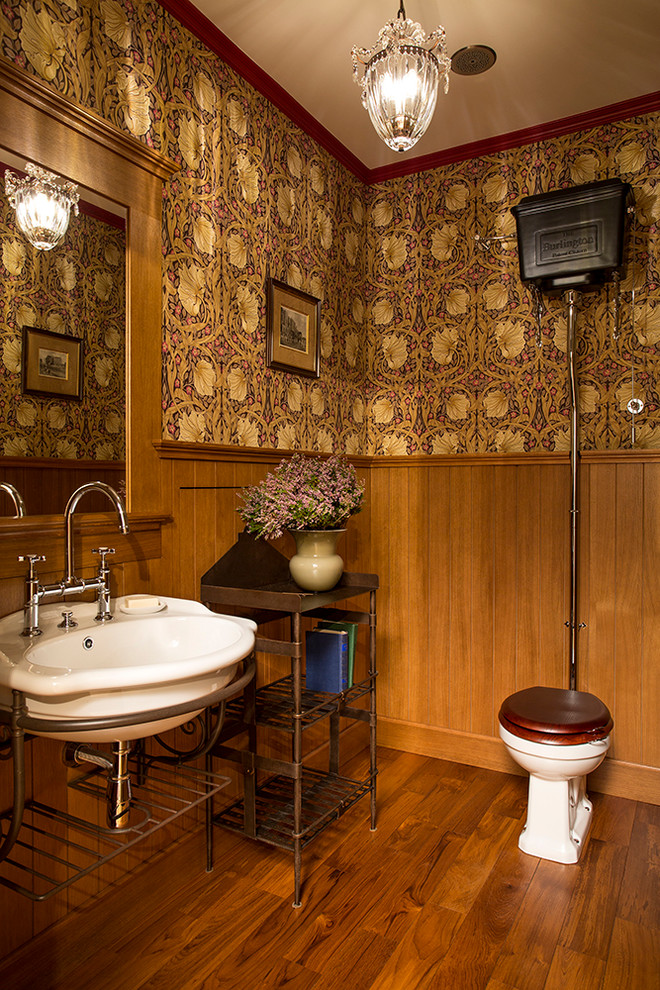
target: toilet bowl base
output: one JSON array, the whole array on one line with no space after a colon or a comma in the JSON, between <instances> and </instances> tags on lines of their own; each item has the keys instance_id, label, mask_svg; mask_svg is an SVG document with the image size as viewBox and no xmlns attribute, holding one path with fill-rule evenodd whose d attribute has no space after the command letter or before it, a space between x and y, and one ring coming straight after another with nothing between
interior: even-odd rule
<instances>
[{"instance_id":1,"label":"toilet bowl base","mask_svg":"<svg viewBox=\"0 0 660 990\"><path fill-rule=\"evenodd\" d=\"M530 773L527 820L519 839L519 847L524 853L563 864L574 864L579 861L591 825L592 805L586 793L586 776L571 778L567 780L547 780Z\"/></svg>"}]
</instances>

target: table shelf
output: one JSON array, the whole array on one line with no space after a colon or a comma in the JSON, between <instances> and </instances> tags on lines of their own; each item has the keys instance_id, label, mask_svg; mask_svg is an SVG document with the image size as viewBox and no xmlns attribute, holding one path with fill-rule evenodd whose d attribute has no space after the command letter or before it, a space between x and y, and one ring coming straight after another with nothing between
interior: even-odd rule
<instances>
[{"instance_id":1,"label":"table shelf","mask_svg":"<svg viewBox=\"0 0 660 990\"><path fill-rule=\"evenodd\" d=\"M294 781L284 776L271 777L256 789L256 799L257 825L255 838L268 844L293 851L297 837L303 848L329 825L340 817L361 798L370 792L372 784L371 778L360 781L323 771L318 771L307 768L302 771L302 809L300 831L296 834L294 820ZM244 800L240 799L214 816L214 822L222 827L238 832L244 832Z\"/></svg>"},{"instance_id":2,"label":"table shelf","mask_svg":"<svg viewBox=\"0 0 660 990\"><path fill-rule=\"evenodd\" d=\"M323 692L309 691L303 686L301 692L301 710L299 717L295 715L292 701L293 677L289 675L258 689L256 693L256 720L259 725L270 727L293 733L298 720L303 730L335 713L343 715L347 707L371 692L375 675L367 678L338 695L329 695ZM244 706L243 699L236 699L227 705L227 716L242 718ZM364 719L368 719L368 710L364 709Z\"/></svg>"},{"instance_id":3,"label":"table shelf","mask_svg":"<svg viewBox=\"0 0 660 990\"><path fill-rule=\"evenodd\" d=\"M258 623L256 649L262 653L290 657L291 673L263 686L252 681L240 699L228 705L227 731L220 737L214 755L240 765L244 792L240 799L213 814L214 824L294 852L294 907L301 904L302 849L326 827L359 800L369 794L371 829L375 829L376 807L376 593L379 584L377 575L345 572L336 587L324 592L309 592L299 588L290 578L287 559L268 543L243 532L234 546L202 577L200 598L209 606L250 617ZM339 695L306 690L301 617L348 621L366 629L368 640L368 674ZM369 724L369 767L362 780L352 780L339 774L340 724L342 717ZM302 753L303 731L327 718L329 722L328 771L305 767ZM290 737L291 759L272 759L257 752L257 726L284 731ZM262 625L289 615L290 633L288 639L271 639L262 634ZM368 609L350 610L336 607L338 603L368 595ZM247 733L247 748L229 744L239 735ZM361 707L355 703L366 698Z\"/></svg>"}]
</instances>

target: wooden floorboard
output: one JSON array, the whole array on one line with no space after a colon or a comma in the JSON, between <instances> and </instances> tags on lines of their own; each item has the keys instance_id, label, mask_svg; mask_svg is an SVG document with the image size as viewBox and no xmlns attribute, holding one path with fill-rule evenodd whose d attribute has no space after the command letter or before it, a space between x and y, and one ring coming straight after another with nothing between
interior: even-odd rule
<instances>
[{"instance_id":1,"label":"wooden floorboard","mask_svg":"<svg viewBox=\"0 0 660 990\"><path fill-rule=\"evenodd\" d=\"M212 874L204 872L204 835L198 830L131 875L109 887L0 963L0 987L7 990L342 990L653 990L660 984L660 808L594 793L594 826L578 866L564 866L525 855L516 847L526 805L526 779L383 749L379 779L378 829L370 832L367 801L359 803L310 845L303 858L303 907L292 909L292 861L288 854L217 829L215 833L216 866Z\"/></svg>"}]
</instances>

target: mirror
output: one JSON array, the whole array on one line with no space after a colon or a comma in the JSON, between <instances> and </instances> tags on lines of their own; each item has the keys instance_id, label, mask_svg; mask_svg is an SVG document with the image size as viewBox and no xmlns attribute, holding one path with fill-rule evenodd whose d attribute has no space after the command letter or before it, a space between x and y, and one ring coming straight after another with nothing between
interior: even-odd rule
<instances>
[{"instance_id":1,"label":"mirror","mask_svg":"<svg viewBox=\"0 0 660 990\"><path fill-rule=\"evenodd\" d=\"M20 230L4 184L5 169L15 176L24 177L26 162L6 151L0 161L0 419L0 479L24 489L28 513L62 512L67 498L56 472L70 470L75 460L79 483L96 478L119 488L125 487L126 241L125 209L81 187L78 215L72 215L63 242L51 250L37 250ZM55 459L49 467L49 484L38 484L36 470L25 458Z\"/></svg>"},{"instance_id":2,"label":"mirror","mask_svg":"<svg viewBox=\"0 0 660 990\"><path fill-rule=\"evenodd\" d=\"M12 154L24 162L33 161L88 190L93 190L126 217L126 344L125 369L126 393L126 492L129 511L156 512L160 509L159 465L152 442L160 440L161 316L161 215L162 183L176 171L176 166L134 138L124 134L83 108L73 105L33 77L0 58L0 161ZM38 486L53 487L53 476L39 458L34 458L35 466L26 468L31 474L22 491L29 512L31 491ZM66 496L81 482L73 480L77 461L66 461L68 476ZM2 503L0 511L13 514L11 506ZM12 520L13 526L24 524L26 520ZM4 465L0 456L0 481Z\"/></svg>"}]
</instances>

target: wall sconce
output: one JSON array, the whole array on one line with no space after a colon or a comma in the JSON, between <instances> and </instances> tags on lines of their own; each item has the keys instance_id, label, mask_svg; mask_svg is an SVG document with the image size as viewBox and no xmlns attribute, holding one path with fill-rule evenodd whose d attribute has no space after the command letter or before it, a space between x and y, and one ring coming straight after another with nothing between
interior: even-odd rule
<instances>
[{"instance_id":1,"label":"wall sconce","mask_svg":"<svg viewBox=\"0 0 660 990\"><path fill-rule=\"evenodd\" d=\"M20 177L8 170L5 173L5 188L10 204L16 210L16 221L19 228L34 247L40 250L50 250L60 244L66 234L71 211L77 217L79 196L76 185L32 163L27 163L25 169L27 176Z\"/></svg>"},{"instance_id":2,"label":"wall sconce","mask_svg":"<svg viewBox=\"0 0 660 990\"><path fill-rule=\"evenodd\" d=\"M443 77L445 95L448 90L451 61L446 51L444 27L438 26L427 38L420 24L407 19L402 0L396 19L388 23L380 30L377 43L371 49L352 48L353 77L356 83L362 86L362 101L376 131L389 147L403 153L413 147L429 126L435 109L439 77ZM359 78L358 63L364 64L364 76Z\"/></svg>"}]
</instances>

